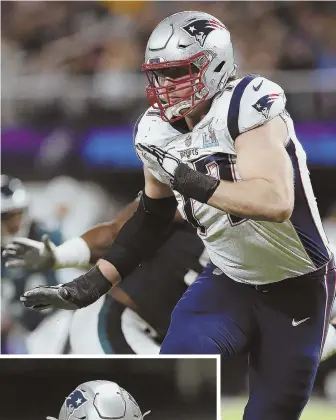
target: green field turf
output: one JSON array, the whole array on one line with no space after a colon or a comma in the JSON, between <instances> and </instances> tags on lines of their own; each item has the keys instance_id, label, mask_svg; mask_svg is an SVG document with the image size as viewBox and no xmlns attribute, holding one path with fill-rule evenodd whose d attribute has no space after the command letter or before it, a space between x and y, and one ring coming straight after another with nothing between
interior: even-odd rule
<instances>
[{"instance_id":1,"label":"green field turf","mask_svg":"<svg viewBox=\"0 0 336 420\"><path fill-rule=\"evenodd\" d=\"M300 420L336 420L336 405L332 405L322 400L311 400L308 404L303 413ZM223 400L222 405L222 420L242 420L242 416L243 410L246 400L241 398L237 399L233 399Z\"/></svg>"}]
</instances>

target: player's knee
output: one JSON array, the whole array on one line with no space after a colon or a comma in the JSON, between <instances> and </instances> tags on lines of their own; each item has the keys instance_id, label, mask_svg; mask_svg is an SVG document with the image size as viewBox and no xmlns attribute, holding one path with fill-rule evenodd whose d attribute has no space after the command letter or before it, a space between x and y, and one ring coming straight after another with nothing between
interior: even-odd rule
<instances>
[{"instance_id":1,"label":"player's knee","mask_svg":"<svg viewBox=\"0 0 336 420\"><path fill-rule=\"evenodd\" d=\"M160 354L191 354L191 353L188 348L188 346L186 342L180 338L175 337L175 335L169 334L168 334L164 340L161 346L160 350Z\"/></svg>"},{"instance_id":2,"label":"player's knee","mask_svg":"<svg viewBox=\"0 0 336 420\"><path fill-rule=\"evenodd\" d=\"M187 334L184 329L180 334L176 331L169 332L163 342L161 348L160 353L163 354L220 354L221 352L219 347L215 341L209 337L203 337L197 334Z\"/></svg>"},{"instance_id":3,"label":"player's knee","mask_svg":"<svg viewBox=\"0 0 336 420\"><path fill-rule=\"evenodd\" d=\"M269 380L265 382L259 377L259 382L250 398L243 420L298 420L302 411L306 405L310 396L318 364L318 355L300 355L287 362L286 366L280 367Z\"/></svg>"},{"instance_id":4,"label":"player's knee","mask_svg":"<svg viewBox=\"0 0 336 420\"><path fill-rule=\"evenodd\" d=\"M171 322L168 333L161 347L161 353L170 354L219 354L224 358L231 356L245 347L247 338L245 334L234 324L228 319L211 314L204 314L200 315L194 312L182 308L177 305L172 313Z\"/></svg>"},{"instance_id":5,"label":"player's knee","mask_svg":"<svg viewBox=\"0 0 336 420\"><path fill-rule=\"evenodd\" d=\"M266 393L263 399L258 403L246 408L243 419L246 420L298 420L308 400L309 399L302 395L286 394L278 394L273 401L272 397Z\"/></svg>"},{"instance_id":6,"label":"player's knee","mask_svg":"<svg viewBox=\"0 0 336 420\"><path fill-rule=\"evenodd\" d=\"M309 398L309 393L303 391L299 389L291 389L284 387L276 387L267 386L267 388L254 393L252 398L246 407L243 419L246 420L298 420L302 411L304 408Z\"/></svg>"},{"instance_id":7,"label":"player's knee","mask_svg":"<svg viewBox=\"0 0 336 420\"><path fill-rule=\"evenodd\" d=\"M278 385L274 398L274 402L280 412L288 413L293 419L300 418L294 415L299 415L307 403L311 393L314 380L318 363L317 361L317 357L309 356L302 356L296 360L296 362L291 370L289 370L290 375L287 380L281 381L281 386Z\"/></svg>"},{"instance_id":8,"label":"player's knee","mask_svg":"<svg viewBox=\"0 0 336 420\"><path fill-rule=\"evenodd\" d=\"M285 392L279 394L277 400L277 404L280 410L283 409L287 412L291 413L291 412L299 414L303 409L308 401L310 392L304 389L299 389L295 390L292 390Z\"/></svg>"}]
</instances>

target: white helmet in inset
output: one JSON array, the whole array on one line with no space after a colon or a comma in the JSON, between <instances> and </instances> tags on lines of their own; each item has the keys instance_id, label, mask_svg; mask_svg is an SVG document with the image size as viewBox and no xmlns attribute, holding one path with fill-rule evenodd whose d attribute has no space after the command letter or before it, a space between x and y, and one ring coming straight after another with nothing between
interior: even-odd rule
<instances>
[{"instance_id":1,"label":"white helmet in inset","mask_svg":"<svg viewBox=\"0 0 336 420\"><path fill-rule=\"evenodd\" d=\"M60 411L58 420L72 420L82 419L83 420L143 420L143 418L148 412L143 415L137 403L131 395L117 384L113 382L102 380L96 380L80 384L65 400ZM57 420L51 416L46 418L50 420Z\"/></svg>"},{"instance_id":2,"label":"white helmet in inset","mask_svg":"<svg viewBox=\"0 0 336 420\"><path fill-rule=\"evenodd\" d=\"M184 11L170 16L159 23L152 33L147 44L144 63L141 69L146 72L149 83L146 90L149 101L153 108L159 109L163 120L171 122L186 116L199 104L205 100L210 98L223 89L229 78L235 76L236 68L230 34L225 25L213 16L207 13L195 11ZM174 103L174 93L183 91L187 94ZM172 90L171 83L168 88L164 83L166 79L178 79L174 84Z\"/></svg>"}]
</instances>

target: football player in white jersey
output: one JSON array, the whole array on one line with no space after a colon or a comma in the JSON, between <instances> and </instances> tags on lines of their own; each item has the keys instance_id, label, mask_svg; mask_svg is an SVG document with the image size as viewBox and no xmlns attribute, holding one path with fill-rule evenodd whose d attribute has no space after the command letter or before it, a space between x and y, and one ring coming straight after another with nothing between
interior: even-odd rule
<instances>
[{"instance_id":1,"label":"football player in white jersey","mask_svg":"<svg viewBox=\"0 0 336 420\"><path fill-rule=\"evenodd\" d=\"M52 306L69 309L87 306L106 293L124 277L154 252L174 217L177 205L190 223L196 226L212 261L183 296L173 311L169 330L161 348L162 354L221 354L224 359L240 352L249 352L250 393L243 420L297 420L309 398L318 366L335 292L335 273L334 260L325 236L310 181L304 152L296 136L292 120L285 109L286 99L280 86L258 75L237 78L230 33L218 19L204 12L189 11L175 14L162 21L154 30L148 41L143 68L149 80L147 92L151 107L140 120L136 128L135 145L138 156L144 163L145 187L138 209L124 226L104 257L86 274L63 286L56 288L37 288L25 293L22 300L25 305L39 310Z\"/></svg>"},{"instance_id":2,"label":"football player in white jersey","mask_svg":"<svg viewBox=\"0 0 336 420\"><path fill-rule=\"evenodd\" d=\"M134 398L124 389L116 383L103 380L94 380L79 385L65 400L61 408L58 418L48 416L46 420L67 420L71 418L91 420L111 419L132 420L142 420L149 412L143 414Z\"/></svg>"}]
</instances>

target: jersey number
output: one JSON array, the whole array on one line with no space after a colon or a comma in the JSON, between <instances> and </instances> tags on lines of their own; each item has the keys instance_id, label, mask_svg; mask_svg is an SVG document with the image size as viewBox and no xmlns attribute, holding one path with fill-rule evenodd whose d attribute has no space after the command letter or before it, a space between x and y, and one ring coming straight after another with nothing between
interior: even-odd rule
<instances>
[{"instance_id":1,"label":"jersey number","mask_svg":"<svg viewBox=\"0 0 336 420\"><path fill-rule=\"evenodd\" d=\"M236 182L237 180L233 161L231 155L219 153L214 155L206 157L198 161L194 162L195 169L201 172L219 179ZM201 235L206 235L207 228L203 225L200 222L197 218L194 211L194 204L195 200L182 196L185 205L183 206L185 215L189 223L197 229ZM233 215L227 214L231 226L235 226L246 220L246 219Z\"/></svg>"}]
</instances>

